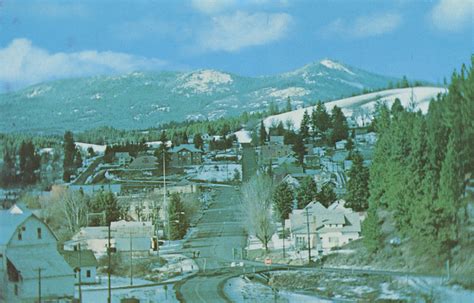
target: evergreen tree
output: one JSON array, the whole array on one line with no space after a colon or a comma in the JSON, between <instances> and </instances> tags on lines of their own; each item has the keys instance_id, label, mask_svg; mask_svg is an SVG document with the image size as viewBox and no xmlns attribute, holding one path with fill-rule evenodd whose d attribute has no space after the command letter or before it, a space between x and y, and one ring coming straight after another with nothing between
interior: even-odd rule
<instances>
[{"instance_id":1,"label":"evergreen tree","mask_svg":"<svg viewBox=\"0 0 474 303\"><path fill-rule=\"evenodd\" d=\"M375 207L370 207L366 219L362 222L362 226L363 242L369 253L374 253L380 249L382 244L380 230L377 213Z\"/></svg>"},{"instance_id":2,"label":"evergreen tree","mask_svg":"<svg viewBox=\"0 0 474 303\"><path fill-rule=\"evenodd\" d=\"M117 199L115 195L111 192L102 190L97 193L94 198L90 202L89 208L92 213L96 213L105 212L105 220L106 220L105 224L109 226L110 222L117 221L120 219L120 211ZM98 225L97 221L94 225Z\"/></svg>"},{"instance_id":3,"label":"evergreen tree","mask_svg":"<svg viewBox=\"0 0 474 303\"><path fill-rule=\"evenodd\" d=\"M194 136L193 141L195 147L199 149L203 149L203 144L204 146L203 140L200 134L198 133L197 132Z\"/></svg>"},{"instance_id":4,"label":"evergreen tree","mask_svg":"<svg viewBox=\"0 0 474 303\"><path fill-rule=\"evenodd\" d=\"M284 241L286 236L285 225L285 221L289 216L292 210L293 200L293 194L292 190L286 182L281 182L275 189L273 195L273 208L277 217L282 224L283 230L283 257L285 257L285 250Z\"/></svg>"},{"instance_id":5,"label":"evergreen tree","mask_svg":"<svg viewBox=\"0 0 474 303\"><path fill-rule=\"evenodd\" d=\"M348 127L346 118L339 107L335 106L334 106L331 112L331 121L333 129L332 130L331 140L332 144L335 144L335 142L348 138Z\"/></svg>"},{"instance_id":6,"label":"evergreen tree","mask_svg":"<svg viewBox=\"0 0 474 303\"><path fill-rule=\"evenodd\" d=\"M323 133L324 132L328 130L331 126L331 122L329 114L327 113L325 105L320 101L317 103L315 111L314 109L312 113L311 120L312 128L314 133L319 132Z\"/></svg>"},{"instance_id":7,"label":"evergreen tree","mask_svg":"<svg viewBox=\"0 0 474 303\"><path fill-rule=\"evenodd\" d=\"M300 134L303 140L304 140L310 137L309 136L310 117L306 109L305 111L301 122L300 129Z\"/></svg>"},{"instance_id":8,"label":"evergreen tree","mask_svg":"<svg viewBox=\"0 0 474 303\"><path fill-rule=\"evenodd\" d=\"M326 183L326 184L322 186L321 191L319 192L317 197L319 202L326 207L327 207L334 202L337 198L335 191L334 193L333 185L329 183Z\"/></svg>"},{"instance_id":9,"label":"evergreen tree","mask_svg":"<svg viewBox=\"0 0 474 303\"><path fill-rule=\"evenodd\" d=\"M263 120L261 120L259 132L259 141L261 146L264 145L267 139L267 134L266 129L264 125Z\"/></svg>"},{"instance_id":10,"label":"evergreen tree","mask_svg":"<svg viewBox=\"0 0 474 303\"><path fill-rule=\"evenodd\" d=\"M161 145L155 150L154 154L156 158L157 156L158 166L159 170L160 168L160 172L163 168L163 165L165 165L165 168L168 169L170 165L171 160L171 156L169 150L168 143L168 139L165 131L162 131L160 137Z\"/></svg>"},{"instance_id":11,"label":"evergreen tree","mask_svg":"<svg viewBox=\"0 0 474 303\"><path fill-rule=\"evenodd\" d=\"M404 109L399 98L395 98L394 103L392 105L391 109L391 113L392 115L396 115L404 111Z\"/></svg>"},{"instance_id":12,"label":"evergreen tree","mask_svg":"<svg viewBox=\"0 0 474 303\"><path fill-rule=\"evenodd\" d=\"M352 158L353 163L351 168L348 173L349 179L347 185L347 194L346 198L347 202L347 206L351 208L356 211L363 211L368 208L368 204L369 190L368 186L369 180L369 170L363 164L363 159L360 153L356 152Z\"/></svg>"},{"instance_id":13,"label":"evergreen tree","mask_svg":"<svg viewBox=\"0 0 474 303\"><path fill-rule=\"evenodd\" d=\"M76 150L73 135L71 131L66 131L64 135L63 149L64 153L63 167L64 171L63 177L64 181L69 182L70 178L70 177L74 172L74 158Z\"/></svg>"},{"instance_id":14,"label":"evergreen tree","mask_svg":"<svg viewBox=\"0 0 474 303\"><path fill-rule=\"evenodd\" d=\"M7 187L14 184L16 182L16 178L15 151L13 146L9 141L5 141L4 145L3 154L3 163L1 171L1 176L0 181L2 186Z\"/></svg>"},{"instance_id":15,"label":"evergreen tree","mask_svg":"<svg viewBox=\"0 0 474 303\"><path fill-rule=\"evenodd\" d=\"M76 149L76 151L74 161L74 165L76 169L82 167L83 163L82 157L81 153L79 149Z\"/></svg>"},{"instance_id":16,"label":"evergreen tree","mask_svg":"<svg viewBox=\"0 0 474 303\"><path fill-rule=\"evenodd\" d=\"M292 111L291 100L289 96L288 95L287 99L285 111L288 112Z\"/></svg>"},{"instance_id":17,"label":"evergreen tree","mask_svg":"<svg viewBox=\"0 0 474 303\"><path fill-rule=\"evenodd\" d=\"M302 136L299 134L294 136L295 141L293 145L293 151L295 154L300 165L303 166L304 164L305 147L303 141Z\"/></svg>"},{"instance_id":18,"label":"evergreen tree","mask_svg":"<svg viewBox=\"0 0 474 303\"><path fill-rule=\"evenodd\" d=\"M168 228L170 228L169 232L171 240L182 239L186 233L187 229L189 225L187 221L186 216L184 212L184 206L180 196L178 193L172 193L170 197L170 201L168 207L169 224Z\"/></svg>"},{"instance_id":19,"label":"evergreen tree","mask_svg":"<svg viewBox=\"0 0 474 303\"><path fill-rule=\"evenodd\" d=\"M298 209L302 209L311 202L318 199L317 198L318 196L317 185L313 178L310 176L306 176L302 181L300 186L297 191L297 203Z\"/></svg>"},{"instance_id":20,"label":"evergreen tree","mask_svg":"<svg viewBox=\"0 0 474 303\"><path fill-rule=\"evenodd\" d=\"M21 182L26 185L34 184L37 180L37 175L36 170L38 170L40 166L40 158L35 152L34 144L30 141L23 141L20 146L19 152L19 156L20 160L19 166Z\"/></svg>"}]
</instances>

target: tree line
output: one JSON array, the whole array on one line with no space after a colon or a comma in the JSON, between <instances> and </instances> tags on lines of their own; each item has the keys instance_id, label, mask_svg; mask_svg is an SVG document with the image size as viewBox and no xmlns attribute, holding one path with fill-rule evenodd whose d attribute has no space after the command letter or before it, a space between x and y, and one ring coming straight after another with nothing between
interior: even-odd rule
<instances>
[{"instance_id":1,"label":"tree line","mask_svg":"<svg viewBox=\"0 0 474 303\"><path fill-rule=\"evenodd\" d=\"M381 233L380 226L389 219L394 222L397 232L403 237L411 238L416 245L415 252L421 254L427 254L437 260L445 260L451 258L455 247L462 245L466 235L465 227L467 201L464 195L466 184L474 170L474 128L472 121L474 114L474 76L472 66L468 69L464 64L459 73L453 72L448 92L431 101L427 115L404 108L396 101L390 109L384 104L379 104L375 118L375 125L378 137L370 172L369 188L370 192L368 216L363 225L364 240L369 251L375 252L383 247L385 235ZM390 216L382 216L382 211L388 211Z\"/></svg>"}]
</instances>

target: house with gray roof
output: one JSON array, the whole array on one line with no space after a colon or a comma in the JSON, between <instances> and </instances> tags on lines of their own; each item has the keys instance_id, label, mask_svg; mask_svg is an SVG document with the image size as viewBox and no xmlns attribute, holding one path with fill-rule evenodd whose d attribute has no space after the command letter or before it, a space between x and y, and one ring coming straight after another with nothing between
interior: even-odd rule
<instances>
[{"instance_id":1,"label":"house with gray roof","mask_svg":"<svg viewBox=\"0 0 474 303\"><path fill-rule=\"evenodd\" d=\"M57 249L57 239L48 226L29 210L15 204L9 210L0 210L0 302L37 302L40 289L43 302L71 302L74 296L74 272Z\"/></svg>"},{"instance_id":2,"label":"house with gray roof","mask_svg":"<svg viewBox=\"0 0 474 303\"><path fill-rule=\"evenodd\" d=\"M66 261L72 269L74 276L76 280L76 284L91 284L96 283L96 279L97 273L98 262L92 250L83 250L79 249L72 251L62 251L61 253Z\"/></svg>"},{"instance_id":3,"label":"house with gray roof","mask_svg":"<svg viewBox=\"0 0 474 303\"><path fill-rule=\"evenodd\" d=\"M294 209L286 223L290 228L291 237L293 246L298 249L307 248L308 244L322 252L328 251L333 248L341 246L359 238L361 231L360 217L358 213L344 207L345 201L337 200L327 208L317 201L310 202L304 209ZM309 226L309 238L308 235L308 224Z\"/></svg>"},{"instance_id":4,"label":"house with gray roof","mask_svg":"<svg viewBox=\"0 0 474 303\"><path fill-rule=\"evenodd\" d=\"M202 157L203 151L197 148L192 144L183 144L174 147L170 150L171 158L171 165L174 166L199 165L202 163Z\"/></svg>"}]
</instances>

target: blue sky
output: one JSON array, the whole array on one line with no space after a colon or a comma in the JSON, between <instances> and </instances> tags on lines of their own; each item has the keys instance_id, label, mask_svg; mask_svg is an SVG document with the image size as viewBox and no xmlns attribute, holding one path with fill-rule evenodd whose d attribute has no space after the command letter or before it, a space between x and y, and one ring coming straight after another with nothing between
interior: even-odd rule
<instances>
[{"instance_id":1,"label":"blue sky","mask_svg":"<svg viewBox=\"0 0 474 303\"><path fill-rule=\"evenodd\" d=\"M294 0L219 0L160 1L128 0L103 1L0 0L0 91L14 90L32 84L53 79L128 72L136 70L187 70L210 68L250 76L267 75L293 70L311 62L329 58L370 71L391 76L407 75L409 78L440 82L463 63L469 63L474 50L474 0L394 0L390 1L376 0Z\"/></svg>"}]
</instances>

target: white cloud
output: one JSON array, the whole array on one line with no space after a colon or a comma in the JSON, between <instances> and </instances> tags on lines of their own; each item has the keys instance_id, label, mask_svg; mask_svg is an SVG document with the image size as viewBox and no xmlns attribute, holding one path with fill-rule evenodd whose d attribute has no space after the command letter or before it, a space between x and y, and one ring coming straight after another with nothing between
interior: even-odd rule
<instances>
[{"instance_id":1,"label":"white cloud","mask_svg":"<svg viewBox=\"0 0 474 303\"><path fill-rule=\"evenodd\" d=\"M41 82L54 79L85 76L103 74L126 73L138 70L151 70L161 68L166 65L165 61L159 59L136 56L128 54L108 51L100 52L93 50L88 50L79 52L65 53L61 52L55 53L49 53L47 50L34 46L30 40L21 38L15 39L7 46L0 49L0 82L4 82L4 87L9 87L14 89Z\"/></svg>"},{"instance_id":2,"label":"white cloud","mask_svg":"<svg viewBox=\"0 0 474 303\"><path fill-rule=\"evenodd\" d=\"M193 7L203 13L210 14L218 13L223 11L234 5L236 1L234 0L192 0L192 3Z\"/></svg>"},{"instance_id":3,"label":"white cloud","mask_svg":"<svg viewBox=\"0 0 474 303\"><path fill-rule=\"evenodd\" d=\"M323 29L322 32L325 36L330 36L335 35L350 38L363 38L382 35L396 30L402 24L402 16L396 13L386 13L367 16L361 16L352 21L349 22L340 18L335 20Z\"/></svg>"},{"instance_id":4,"label":"white cloud","mask_svg":"<svg viewBox=\"0 0 474 303\"><path fill-rule=\"evenodd\" d=\"M283 13L250 13L238 11L233 14L223 15L212 17L210 27L202 29L198 35L198 44L202 50L234 52L247 47L267 44L282 39L286 34L293 18L289 14Z\"/></svg>"},{"instance_id":5,"label":"white cloud","mask_svg":"<svg viewBox=\"0 0 474 303\"><path fill-rule=\"evenodd\" d=\"M448 31L455 31L459 30L463 28L470 23L473 24L474 10L474 0L441 0L434 7L430 13L430 17L431 21L435 27L441 30Z\"/></svg>"}]
</instances>

